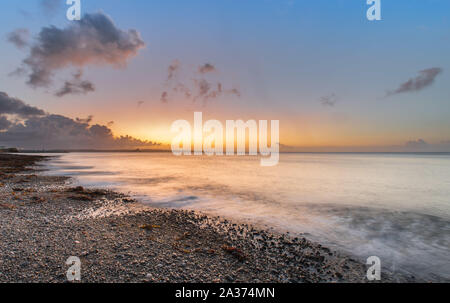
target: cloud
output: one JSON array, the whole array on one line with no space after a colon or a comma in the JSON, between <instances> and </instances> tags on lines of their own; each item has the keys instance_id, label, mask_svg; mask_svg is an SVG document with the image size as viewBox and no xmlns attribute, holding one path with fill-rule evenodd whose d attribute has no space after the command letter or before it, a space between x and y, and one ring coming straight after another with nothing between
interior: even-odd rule
<instances>
[{"instance_id":1,"label":"cloud","mask_svg":"<svg viewBox=\"0 0 450 303\"><path fill-rule=\"evenodd\" d=\"M234 88L232 89L231 89L227 91L226 92L226 93L237 96L238 97L242 96L241 95L241 93L238 89Z\"/></svg>"},{"instance_id":2,"label":"cloud","mask_svg":"<svg viewBox=\"0 0 450 303\"><path fill-rule=\"evenodd\" d=\"M208 81L204 80L206 79L201 79L199 80L194 80L195 85L197 90L197 97L196 95L195 99L202 98L203 96L203 98L207 96L211 86Z\"/></svg>"},{"instance_id":3,"label":"cloud","mask_svg":"<svg viewBox=\"0 0 450 303\"><path fill-rule=\"evenodd\" d=\"M59 115L49 115L42 117L33 117L27 120L22 124L16 124L9 128L6 132L0 133L0 142L12 146L17 146L23 148L39 149L43 148L48 149L115 149L145 147L149 147L158 145L152 142L139 140L126 135L115 139L110 128L99 124L91 125L84 123L78 122L70 118Z\"/></svg>"},{"instance_id":4,"label":"cloud","mask_svg":"<svg viewBox=\"0 0 450 303\"><path fill-rule=\"evenodd\" d=\"M194 96L194 101L201 100L202 100L205 105L209 100L211 100L216 99L226 94L229 95L233 95L239 97L241 96L240 91L236 89L224 90L223 89L222 85L220 82L216 84L216 88L212 89L212 85L207 81L205 79L202 79L198 80L194 80L197 89L197 93L195 97Z\"/></svg>"},{"instance_id":5,"label":"cloud","mask_svg":"<svg viewBox=\"0 0 450 303\"><path fill-rule=\"evenodd\" d=\"M28 68L28 84L34 87L46 87L50 85L55 72L66 68L73 67L80 69L89 65L123 67L127 65L129 59L137 55L138 51L145 46L145 44L137 31L132 29L127 31L122 30L117 27L109 17L102 13L96 13L94 14L87 14L79 21L75 22L71 22L69 26L63 29L52 26L43 28L38 35L36 43L31 46L28 56L24 59L22 68Z\"/></svg>"},{"instance_id":6,"label":"cloud","mask_svg":"<svg viewBox=\"0 0 450 303\"><path fill-rule=\"evenodd\" d=\"M177 93L180 92L183 94L186 99L190 99L192 97L192 93L190 89L183 84L182 83L178 83L173 89L173 91Z\"/></svg>"},{"instance_id":7,"label":"cloud","mask_svg":"<svg viewBox=\"0 0 450 303\"><path fill-rule=\"evenodd\" d=\"M180 68L180 62L178 60L174 60L168 68L168 76L167 81L169 81L175 78L177 72Z\"/></svg>"},{"instance_id":8,"label":"cloud","mask_svg":"<svg viewBox=\"0 0 450 303\"><path fill-rule=\"evenodd\" d=\"M0 131L8 129L12 124L5 116L0 116Z\"/></svg>"},{"instance_id":9,"label":"cloud","mask_svg":"<svg viewBox=\"0 0 450 303\"><path fill-rule=\"evenodd\" d=\"M443 141L435 143L430 143L426 141L423 139L416 139L418 140L413 140L406 142L402 150L402 151L411 152L450 152L450 141Z\"/></svg>"},{"instance_id":10,"label":"cloud","mask_svg":"<svg viewBox=\"0 0 450 303\"><path fill-rule=\"evenodd\" d=\"M337 97L333 92L333 94L326 96L324 96L319 99L320 103L324 106L333 107L336 105L337 101Z\"/></svg>"},{"instance_id":11,"label":"cloud","mask_svg":"<svg viewBox=\"0 0 450 303\"><path fill-rule=\"evenodd\" d=\"M35 107L30 106L26 104L22 101L16 98L11 97L4 92L0 92L0 115L5 114L16 115L20 117L25 118L33 116L41 116L46 115L44 111Z\"/></svg>"},{"instance_id":12,"label":"cloud","mask_svg":"<svg viewBox=\"0 0 450 303\"><path fill-rule=\"evenodd\" d=\"M21 28L15 30L7 35L7 40L16 46L17 48L22 49L29 45L29 38L30 34L28 30L23 28Z\"/></svg>"},{"instance_id":13,"label":"cloud","mask_svg":"<svg viewBox=\"0 0 450 303\"><path fill-rule=\"evenodd\" d=\"M89 81L85 80L82 80L82 71L80 70L79 72L73 75L73 79L70 81L66 81L63 86L63 87L58 90L55 94L55 96L60 97L62 97L69 94L88 94L86 93L95 91L95 87L93 83Z\"/></svg>"},{"instance_id":14,"label":"cloud","mask_svg":"<svg viewBox=\"0 0 450 303\"><path fill-rule=\"evenodd\" d=\"M160 99L162 103L168 103L168 94L167 92L163 92L161 96L161 99Z\"/></svg>"},{"instance_id":15,"label":"cloud","mask_svg":"<svg viewBox=\"0 0 450 303\"><path fill-rule=\"evenodd\" d=\"M138 101L137 104L138 107L140 107L146 102L144 101Z\"/></svg>"},{"instance_id":16,"label":"cloud","mask_svg":"<svg viewBox=\"0 0 450 303\"><path fill-rule=\"evenodd\" d=\"M202 74L210 73L211 72L215 72L216 70L215 66L211 65L213 64L207 63L199 67L198 72Z\"/></svg>"},{"instance_id":17,"label":"cloud","mask_svg":"<svg viewBox=\"0 0 450 303\"><path fill-rule=\"evenodd\" d=\"M161 98L161 102L168 103L170 93L179 94L181 93L185 99L191 99L195 102L200 100L203 101L204 105L210 100L216 99L226 95L233 95L238 97L242 96L239 90L235 88L231 89L223 89L222 82L212 83L205 78L206 74L218 71L212 64L208 63L201 65L198 69L198 73L202 74L202 78L192 78L192 85L188 85L181 81L174 81L181 68L181 64L177 59L168 67L168 77L166 83L165 83L167 90L162 93Z\"/></svg>"},{"instance_id":18,"label":"cloud","mask_svg":"<svg viewBox=\"0 0 450 303\"><path fill-rule=\"evenodd\" d=\"M429 146L429 144L425 141L422 139L417 139L419 140L415 140L406 142L405 146L408 148L425 148Z\"/></svg>"},{"instance_id":19,"label":"cloud","mask_svg":"<svg viewBox=\"0 0 450 303\"><path fill-rule=\"evenodd\" d=\"M400 85L397 89L393 91L389 91L386 96L391 96L397 94L403 93L420 91L433 84L437 76L442 73L443 70L440 68L434 67L436 68L431 68L420 71L418 77L412 78Z\"/></svg>"},{"instance_id":20,"label":"cloud","mask_svg":"<svg viewBox=\"0 0 450 303\"><path fill-rule=\"evenodd\" d=\"M82 119L84 118L76 118L75 121L79 123L86 124L90 124L93 120L93 116L91 115L87 116L89 117Z\"/></svg>"},{"instance_id":21,"label":"cloud","mask_svg":"<svg viewBox=\"0 0 450 303\"><path fill-rule=\"evenodd\" d=\"M121 149L152 147L161 145L151 141L141 140L128 136L115 137L110 129L111 121L108 126L97 124L92 124L92 116L82 119L73 119L60 115L46 114L41 110L30 106L17 99L11 99L4 93L0 93L0 114L22 114L23 119L23 121L13 123L1 116L0 117L0 127L2 130L0 133L0 145L13 146L29 149ZM5 106L4 98L15 102L16 106ZM23 115L24 111L27 115Z\"/></svg>"},{"instance_id":22,"label":"cloud","mask_svg":"<svg viewBox=\"0 0 450 303\"><path fill-rule=\"evenodd\" d=\"M12 72L7 75L12 76L17 76L17 77L21 76L25 76L27 74L27 70L25 68L21 67L18 68Z\"/></svg>"}]
</instances>

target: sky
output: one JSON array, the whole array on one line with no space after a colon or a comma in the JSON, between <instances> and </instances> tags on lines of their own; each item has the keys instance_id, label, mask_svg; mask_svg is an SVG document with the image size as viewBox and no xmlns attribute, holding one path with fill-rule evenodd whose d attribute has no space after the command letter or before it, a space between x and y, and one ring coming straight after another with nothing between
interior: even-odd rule
<instances>
[{"instance_id":1,"label":"sky","mask_svg":"<svg viewBox=\"0 0 450 303\"><path fill-rule=\"evenodd\" d=\"M156 147L169 144L174 135L170 131L171 123L179 119L193 120L195 110L203 112L204 119L231 120L280 120L280 142L286 151L450 151L450 2L445 0L382 0L381 21L370 21L365 17L368 6L365 0L219 0L215 1L133 0L81 0L82 21L69 21L66 17L67 6L64 0L32 0L20 1L4 0L0 7L0 146L17 146L27 148L95 148Z\"/></svg>"}]
</instances>

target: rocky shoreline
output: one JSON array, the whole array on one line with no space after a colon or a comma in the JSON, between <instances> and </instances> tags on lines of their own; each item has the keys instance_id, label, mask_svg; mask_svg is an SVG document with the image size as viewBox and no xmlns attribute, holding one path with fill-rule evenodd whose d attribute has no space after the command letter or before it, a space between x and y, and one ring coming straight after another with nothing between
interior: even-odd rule
<instances>
[{"instance_id":1,"label":"rocky shoreline","mask_svg":"<svg viewBox=\"0 0 450 303\"><path fill-rule=\"evenodd\" d=\"M286 283L319 282L366 282L366 265L349 257L307 240L257 229L245 224L236 224L219 217L211 217L190 211L154 209L146 207L123 194L104 190L88 190L81 187L71 187L66 177L41 176L39 164L46 157L0 154L0 282L43 282L60 283L67 282L66 273L69 267L65 262L71 255L81 259L81 282L89 283L140 282L152 283L169 282L277 282ZM416 282L412 278L382 272L382 282Z\"/></svg>"}]
</instances>

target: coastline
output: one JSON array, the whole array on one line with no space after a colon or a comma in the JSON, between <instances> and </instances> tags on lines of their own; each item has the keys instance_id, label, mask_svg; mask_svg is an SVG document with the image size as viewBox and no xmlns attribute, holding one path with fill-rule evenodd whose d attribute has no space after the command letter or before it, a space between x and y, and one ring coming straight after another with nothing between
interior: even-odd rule
<instances>
[{"instance_id":1,"label":"coastline","mask_svg":"<svg viewBox=\"0 0 450 303\"><path fill-rule=\"evenodd\" d=\"M67 177L40 176L39 162L48 157L0 154L0 263L0 282L66 282L67 260L72 255L81 259L81 282L148 282L152 283L167 282L251 282L299 283L306 282L366 282L366 265L350 257L303 238L296 238L259 229L247 224L238 224L219 217L211 217L191 211L149 208L123 194L100 189L94 190L69 186ZM382 271L382 282L419 282L414 278Z\"/></svg>"}]
</instances>

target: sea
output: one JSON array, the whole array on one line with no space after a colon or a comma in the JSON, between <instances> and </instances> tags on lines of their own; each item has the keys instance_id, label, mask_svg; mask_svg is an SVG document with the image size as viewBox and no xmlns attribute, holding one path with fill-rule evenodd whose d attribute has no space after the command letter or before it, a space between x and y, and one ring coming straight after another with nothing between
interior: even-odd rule
<instances>
[{"instance_id":1,"label":"sea","mask_svg":"<svg viewBox=\"0 0 450 303\"><path fill-rule=\"evenodd\" d=\"M350 255L364 262L371 256L379 257L383 268L395 273L399 272L430 281L450 281L450 154L314 153L281 153L279 165L272 167L261 167L259 157L247 156L175 156L170 153L119 152L50 154L53 158L45 163L48 170L45 174L71 176L77 185L94 188L101 187L128 193L142 203L157 208L169 208L193 210L284 233L288 232L294 237L304 237Z\"/></svg>"}]
</instances>

